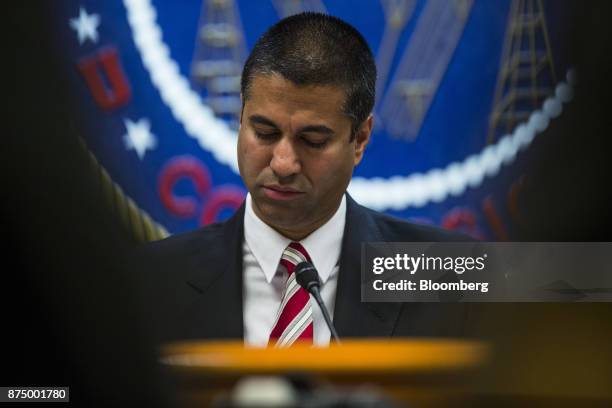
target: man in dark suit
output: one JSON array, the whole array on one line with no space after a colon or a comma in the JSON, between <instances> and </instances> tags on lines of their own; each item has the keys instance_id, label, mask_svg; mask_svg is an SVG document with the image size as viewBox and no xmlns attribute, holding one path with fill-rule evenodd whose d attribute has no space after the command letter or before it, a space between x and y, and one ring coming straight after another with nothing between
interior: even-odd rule
<instances>
[{"instance_id":1,"label":"man in dark suit","mask_svg":"<svg viewBox=\"0 0 612 408\"><path fill-rule=\"evenodd\" d=\"M148 280L153 290L150 294L159 308L159 326L163 340L194 338L243 338L247 345L264 346L270 343L287 346L297 340L308 341L323 347L329 343L330 333L319 311L306 292L294 283L293 267L301 261L308 260L317 268L322 285L321 293L341 337L428 335L457 335L464 318L463 310L455 305L430 304L362 303L360 283L361 242L463 240L463 237L429 227L417 226L374 212L355 203L346 193L355 166L361 161L372 130L376 72L373 56L365 40L354 28L337 18L313 13L304 13L284 19L272 27L259 39L244 67L241 88L243 105L238 143L238 162L241 176L249 192L246 202L230 220L150 245L146 250L149 263Z\"/></svg>"}]
</instances>

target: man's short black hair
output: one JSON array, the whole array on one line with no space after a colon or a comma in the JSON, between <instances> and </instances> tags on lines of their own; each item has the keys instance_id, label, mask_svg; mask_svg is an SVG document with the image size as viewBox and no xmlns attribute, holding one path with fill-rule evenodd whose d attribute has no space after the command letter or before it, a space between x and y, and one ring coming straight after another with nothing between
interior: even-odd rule
<instances>
[{"instance_id":1,"label":"man's short black hair","mask_svg":"<svg viewBox=\"0 0 612 408\"><path fill-rule=\"evenodd\" d=\"M345 90L346 96L343 111L351 118L352 124L351 140L355 136L355 132L372 111L375 99L376 67L372 53L365 39L354 27L335 17L319 13L307 12L286 17L268 29L258 40L248 58L243 69L241 81L241 90L244 100L248 99L250 86L255 75L278 74L297 85L327 85L338 86Z\"/></svg>"}]
</instances>

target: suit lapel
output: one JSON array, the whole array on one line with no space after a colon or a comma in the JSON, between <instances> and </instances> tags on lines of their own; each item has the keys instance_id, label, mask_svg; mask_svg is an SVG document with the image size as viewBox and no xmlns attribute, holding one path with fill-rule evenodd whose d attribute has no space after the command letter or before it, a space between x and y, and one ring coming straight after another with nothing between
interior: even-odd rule
<instances>
[{"instance_id":1,"label":"suit lapel","mask_svg":"<svg viewBox=\"0 0 612 408\"><path fill-rule=\"evenodd\" d=\"M334 322L340 337L387 337L392 335L394 326L401 308L401 303L361 303L361 243L366 242L382 242L386 240L382 235L374 217L370 213L360 206L347 194L347 213L340 262L339 274L334 314Z\"/></svg>"},{"instance_id":2,"label":"suit lapel","mask_svg":"<svg viewBox=\"0 0 612 408\"><path fill-rule=\"evenodd\" d=\"M242 272L243 256L242 252L244 209L244 203L233 217L221 225L218 234L212 239L202 243L203 247L194 255L190 276L186 279L187 284L198 294L195 301L187 312L186 320L190 325L188 337L193 338L243 338L243 276Z\"/></svg>"}]
</instances>

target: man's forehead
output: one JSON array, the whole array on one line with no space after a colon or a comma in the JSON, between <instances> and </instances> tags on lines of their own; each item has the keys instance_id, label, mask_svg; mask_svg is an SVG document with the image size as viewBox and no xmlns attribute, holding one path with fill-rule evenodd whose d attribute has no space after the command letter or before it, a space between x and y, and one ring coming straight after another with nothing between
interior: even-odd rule
<instances>
[{"instance_id":1,"label":"man's forehead","mask_svg":"<svg viewBox=\"0 0 612 408\"><path fill-rule=\"evenodd\" d=\"M323 119L327 121L351 120L345 113L344 108L345 92L337 86L323 85L298 85L278 75L258 75L253 81L247 96L244 100L244 105L247 115L258 114L265 116L273 120L282 120L283 117L297 115L309 120Z\"/></svg>"},{"instance_id":2,"label":"man's forehead","mask_svg":"<svg viewBox=\"0 0 612 408\"><path fill-rule=\"evenodd\" d=\"M254 97L268 96L278 94L287 96L287 92L291 93L307 95L326 95L331 98L341 99L343 106L346 96L346 91L343 87L339 85L312 83L300 84L286 78L280 74L276 73L262 73L254 75L246 92L246 98L251 99Z\"/></svg>"}]
</instances>

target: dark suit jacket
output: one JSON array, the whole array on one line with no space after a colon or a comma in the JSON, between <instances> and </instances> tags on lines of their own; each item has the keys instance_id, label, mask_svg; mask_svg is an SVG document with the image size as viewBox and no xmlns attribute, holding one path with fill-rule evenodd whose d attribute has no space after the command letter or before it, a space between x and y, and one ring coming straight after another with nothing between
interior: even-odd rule
<instances>
[{"instance_id":1,"label":"dark suit jacket","mask_svg":"<svg viewBox=\"0 0 612 408\"><path fill-rule=\"evenodd\" d=\"M162 341L201 338L243 338L243 287L242 254L244 205L227 221L149 244L144 249L145 296L150 302L148 307L157 317L157 331ZM466 315L465 305L456 303L361 303L361 242L464 241L464 236L432 227L415 225L371 210L359 205L347 195L347 216L342 246L334 315L334 322L340 337L436 336L460 336Z\"/></svg>"}]
</instances>

